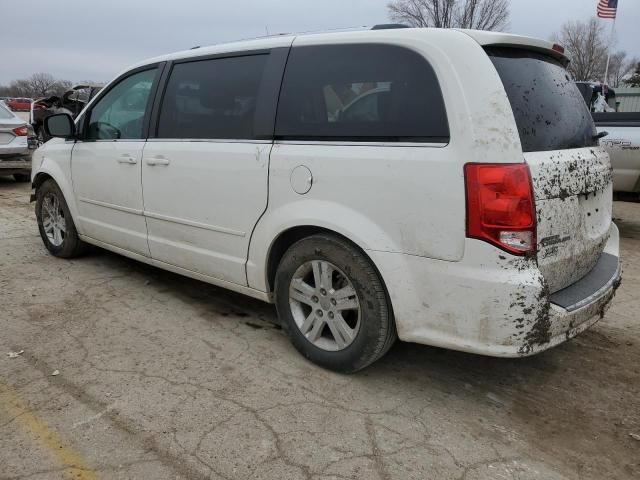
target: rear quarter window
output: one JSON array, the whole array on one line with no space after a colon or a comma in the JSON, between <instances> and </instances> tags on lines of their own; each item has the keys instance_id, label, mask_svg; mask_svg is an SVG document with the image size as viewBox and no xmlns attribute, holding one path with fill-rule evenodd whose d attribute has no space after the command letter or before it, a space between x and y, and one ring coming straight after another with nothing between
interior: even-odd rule
<instances>
[{"instance_id":1,"label":"rear quarter window","mask_svg":"<svg viewBox=\"0 0 640 480\"><path fill-rule=\"evenodd\" d=\"M487 48L486 50L502 81L512 108L524 152L559 150L593 146L597 145L595 125L581 93L562 64L557 60L541 53L515 48Z\"/></svg>"},{"instance_id":2,"label":"rear quarter window","mask_svg":"<svg viewBox=\"0 0 640 480\"><path fill-rule=\"evenodd\" d=\"M448 143L449 129L444 102L435 72L427 60L417 53L398 46L375 44L352 44L293 47L288 60L279 102L275 132L278 139L358 141L399 141Z\"/></svg>"}]
</instances>

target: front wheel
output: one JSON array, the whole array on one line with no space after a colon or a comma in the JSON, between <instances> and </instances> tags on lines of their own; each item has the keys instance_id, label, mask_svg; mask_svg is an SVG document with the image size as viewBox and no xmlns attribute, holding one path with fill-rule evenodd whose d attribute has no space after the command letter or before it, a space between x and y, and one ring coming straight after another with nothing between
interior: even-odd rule
<instances>
[{"instance_id":1,"label":"front wheel","mask_svg":"<svg viewBox=\"0 0 640 480\"><path fill-rule=\"evenodd\" d=\"M55 256L63 258L70 258L78 256L84 253L86 249L86 244L80 240L67 204L61 191L55 181L48 179L36 191L36 214L40 235L47 249Z\"/></svg>"},{"instance_id":2,"label":"front wheel","mask_svg":"<svg viewBox=\"0 0 640 480\"><path fill-rule=\"evenodd\" d=\"M295 347L308 359L326 368L343 373L350 373L363 369L384 355L396 339L395 325L385 288L379 275L369 259L359 250L340 237L328 234L319 234L297 241L284 255L277 270L275 291L278 314Z\"/></svg>"}]
</instances>

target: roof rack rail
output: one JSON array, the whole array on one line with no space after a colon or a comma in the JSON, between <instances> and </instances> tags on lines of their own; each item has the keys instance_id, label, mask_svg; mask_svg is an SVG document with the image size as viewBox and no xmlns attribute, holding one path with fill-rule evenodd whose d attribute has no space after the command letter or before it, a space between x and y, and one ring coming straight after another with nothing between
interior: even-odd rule
<instances>
[{"instance_id":1,"label":"roof rack rail","mask_svg":"<svg viewBox=\"0 0 640 480\"><path fill-rule=\"evenodd\" d=\"M408 25L404 24L377 24L370 29L373 30L380 30L391 29L412 28Z\"/></svg>"}]
</instances>

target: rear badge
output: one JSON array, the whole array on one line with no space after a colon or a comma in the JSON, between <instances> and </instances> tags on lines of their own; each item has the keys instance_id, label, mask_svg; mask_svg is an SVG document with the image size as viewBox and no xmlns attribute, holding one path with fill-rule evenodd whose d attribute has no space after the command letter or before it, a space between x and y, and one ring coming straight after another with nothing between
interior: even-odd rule
<instances>
[{"instance_id":1,"label":"rear badge","mask_svg":"<svg viewBox=\"0 0 640 480\"><path fill-rule=\"evenodd\" d=\"M551 257L557 256L559 249L558 245L568 242L571 238L570 234L563 237L559 235L554 235L545 238L540 241L540 248L544 249L541 253L543 259Z\"/></svg>"},{"instance_id":2,"label":"rear badge","mask_svg":"<svg viewBox=\"0 0 640 480\"><path fill-rule=\"evenodd\" d=\"M569 241L571 237L569 235L562 237L559 235L555 235L547 237L546 237L540 241L540 246L544 248L545 247L553 246L558 244L565 243Z\"/></svg>"}]
</instances>

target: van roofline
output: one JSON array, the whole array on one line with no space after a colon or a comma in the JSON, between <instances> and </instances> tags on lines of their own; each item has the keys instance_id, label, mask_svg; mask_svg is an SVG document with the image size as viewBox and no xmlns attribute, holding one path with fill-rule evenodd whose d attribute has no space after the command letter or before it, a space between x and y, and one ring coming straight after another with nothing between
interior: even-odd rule
<instances>
[{"instance_id":1,"label":"van roofline","mask_svg":"<svg viewBox=\"0 0 640 480\"><path fill-rule=\"evenodd\" d=\"M464 33L483 46L518 46L550 55L566 64L569 62L566 56L553 48L554 43L538 38L506 33L454 28L449 29L421 28L376 29L370 26L364 27L351 27L322 31L274 34L265 36L204 46L195 47L143 60L128 67L120 72L122 73L132 69L150 64L179 59L203 56L228 51L256 50L290 46L297 37L305 37L339 35L349 35L366 37L367 40L374 40L378 38L389 38L390 32L394 35L408 36L417 31L448 31L453 34Z\"/></svg>"}]
</instances>

